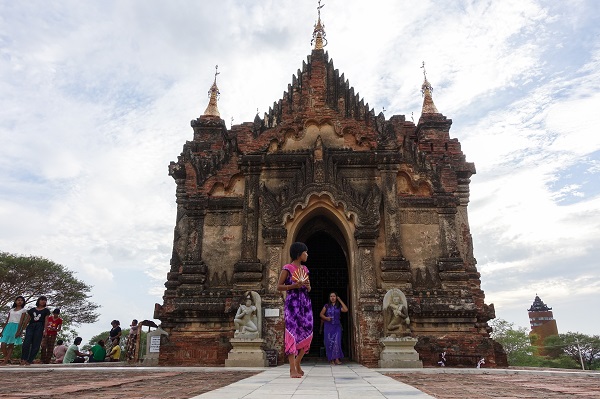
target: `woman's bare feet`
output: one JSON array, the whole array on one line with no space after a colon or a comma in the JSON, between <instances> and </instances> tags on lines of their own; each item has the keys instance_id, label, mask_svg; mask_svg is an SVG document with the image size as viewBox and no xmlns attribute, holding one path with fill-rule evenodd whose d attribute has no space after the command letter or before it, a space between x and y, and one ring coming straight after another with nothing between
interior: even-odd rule
<instances>
[{"instance_id":1,"label":"woman's bare feet","mask_svg":"<svg viewBox=\"0 0 600 399\"><path fill-rule=\"evenodd\" d=\"M336 365L339 365L343 363L338 359L336 359L335 362Z\"/></svg>"},{"instance_id":2,"label":"woman's bare feet","mask_svg":"<svg viewBox=\"0 0 600 399\"><path fill-rule=\"evenodd\" d=\"M290 377L293 378L302 378L302 375L297 372L290 372Z\"/></svg>"}]
</instances>

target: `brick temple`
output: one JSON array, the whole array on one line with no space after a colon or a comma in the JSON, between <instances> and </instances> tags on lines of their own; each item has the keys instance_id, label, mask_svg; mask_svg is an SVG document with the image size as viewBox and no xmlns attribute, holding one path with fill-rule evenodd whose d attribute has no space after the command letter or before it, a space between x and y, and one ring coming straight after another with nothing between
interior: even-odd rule
<instances>
[{"instance_id":1,"label":"brick temple","mask_svg":"<svg viewBox=\"0 0 600 399\"><path fill-rule=\"evenodd\" d=\"M490 339L488 321L495 317L493 305L486 305L474 256L467 212L470 178L475 172L474 164L466 161L458 140L449 136L452 121L437 110L432 98L432 89L424 72L422 113L416 125L401 115L387 117L370 109L324 51L325 34L320 16L313 32L314 47L283 95L262 117L257 114L254 121L227 127L218 110L217 75L209 92L211 98L204 114L191 122L193 138L185 143L181 155L168 168L176 183L177 212L172 257L162 304L156 304L155 315L168 335L160 350L161 365L224 365L235 329L233 318L245 291L256 291L262 298L262 332L266 349L277 349L279 362L283 361L284 336L283 295L275 289L282 265L289 262L289 246L296 241L305 242L310 250L307 266L311 272L311 296L316 322L330 291L337 291L351 309L343 320L345 357L370 367L378 366L383 330L382 298L389 289L398 288L407 296L411 336L418 339L416 348L425 366L436 366L443 351L456 365L473 366L483 357L487 367L506 366L506 357L500 345ZM317 323L309 356L320 356L322 341Z\"/></svg>"}]
</instances>

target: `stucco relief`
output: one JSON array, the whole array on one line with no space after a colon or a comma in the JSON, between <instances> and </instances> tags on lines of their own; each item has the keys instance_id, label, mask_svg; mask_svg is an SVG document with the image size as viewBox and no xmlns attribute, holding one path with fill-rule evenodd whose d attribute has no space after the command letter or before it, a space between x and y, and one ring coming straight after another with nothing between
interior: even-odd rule
<instances>
[{"instance_id":1,"label":"stucco relief","mask_svg":"<svg viewBox=\"0 0 600 399\"><path fill-rule=\"evenodd\" d=\"M397 191L398 195L405 196L407 195L414 196L430 197L433 193L433 190L429 182L423 179L414 179L405 172L400 172L397 176Z\"/></svg>"},{"instance_id":2,"label":"stucco relief","mask_svg":"<svg viewBox=\"0 0 600 399\"><path fill-rule=\"evenodd\" d=\"M282 262L282 251L281 247L277 246L268 246L268 272L267 279L268 291L272 293L277 292L277 288L280 269Z\"/></svg>"}]
</instances>

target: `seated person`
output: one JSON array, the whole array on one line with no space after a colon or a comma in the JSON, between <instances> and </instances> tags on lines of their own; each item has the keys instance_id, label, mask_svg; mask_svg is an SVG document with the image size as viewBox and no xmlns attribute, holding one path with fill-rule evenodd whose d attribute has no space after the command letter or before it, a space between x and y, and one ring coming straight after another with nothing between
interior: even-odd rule
<instances>
[{"instance_id":1,"label":"seated person","mask_svg":"<svg viewBox=\"0 0 600 399\"><path fill-rule=\"evenodd\" d=\"M113 346L111 350L106 356L107 359L112 362L116 362L120 361L121 351L120 344L119 346L118 341L116 341Z\"/></svg>"},{"instance_id":2,"label":"seated person","mask_svg":"<svg viewBox=\"0 0 600 399\"><path fill-rule=\"evenodd\" d=\"M106 350L103 345L105 345L103 340L99 340L90 350L89 362L104 362L106 355Z\"/></svg>"},{"instance_id":3,"label":"seated person","mask_svg":"<svg viewBox=\"0 0 600 399\"><path fill-rule=\"evenodd\" d=\"M53 354L55 358L55 363L63 363L63 360L68 348L67 347L62 340L59 339L57 342L57 346L55 346L53 350Z\"/></svg>"},{"instance_id":4,"label":"seated person","mask_svg":"<svg viewBox=\"0 0 600 399\"><path fill-rule=\"evenodd\" d=\"M74 363L85 363L85 357L89 355L79 351L78 345L81 344L82 338L77 336L74 341L74 342L67 350L64 356L63 360L63 364Z\"/></svg>"}]
</instances>

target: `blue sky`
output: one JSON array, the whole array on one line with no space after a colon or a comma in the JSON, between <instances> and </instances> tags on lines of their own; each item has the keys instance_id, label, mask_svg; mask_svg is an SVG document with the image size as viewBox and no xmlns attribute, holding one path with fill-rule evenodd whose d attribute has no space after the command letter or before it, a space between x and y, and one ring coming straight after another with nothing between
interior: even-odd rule
<instances>
[{"instance_id":1,"label":"blue sky","mask_svg":"<svg viewBox=\"0 0 600 399\"><path fill-rule=\"evenodd\" d=\"M167 165L180 154L183 143L194 136L188 122L204 112L215 65L219 64L220 112L227 125L253 121L257 107L262 115L279 98L311 49L310 40L316 13L316 1L100 1L0 1L0 251L44 256L75 270L79 278L93 285L93 300L102 305L100 322L78 328L85 339L107 328L115 317L127 325L132 318L152 318L154 302L160 302L171 252L175 217L175 183L167 174ZM384 108L387 118L400 113L418 120L421 107L421 61L425 61L437 109L453 121L451 136L459 139L468 161L474 162L478 173L472 177L469 216L486 303L495 303L497 316L527 327L527 310L537 293L553 309L560 330L600 334L600 321L589 317L589 309L600 308L600 131L600 9L594 1L422 1L418 2L325 0L322 15L329 42L327 49L336 66L377 113Z\"/></svg>"}]
</instances>

